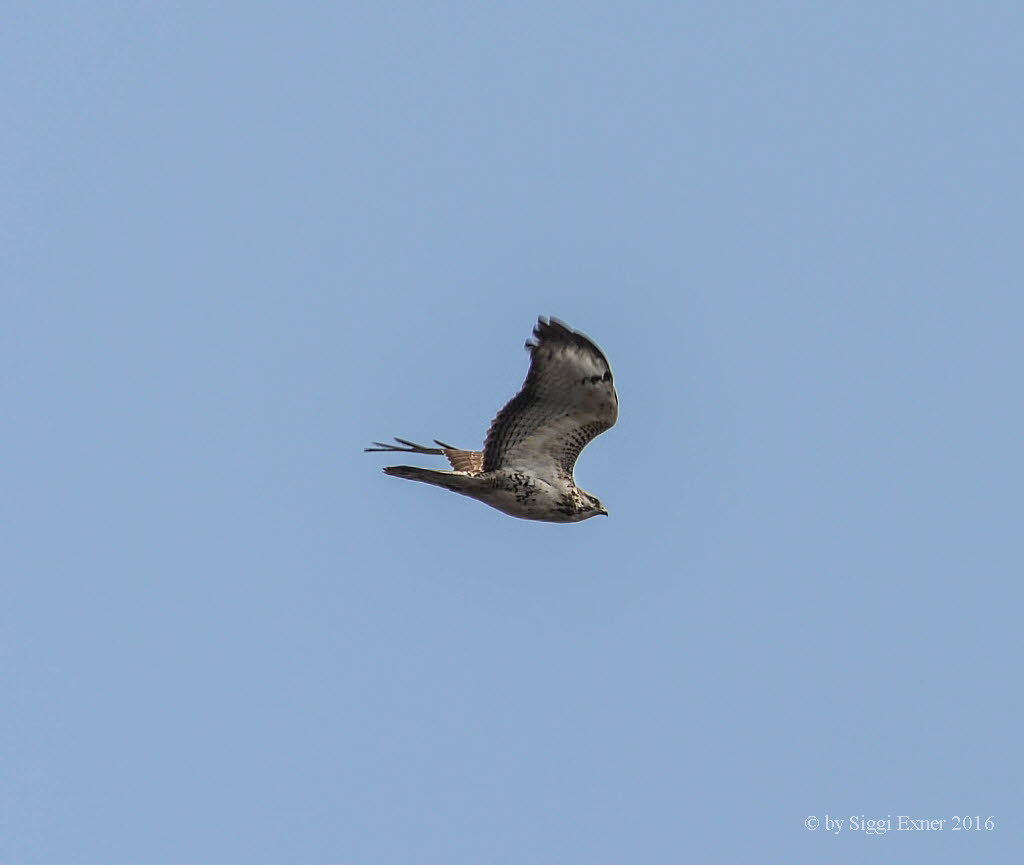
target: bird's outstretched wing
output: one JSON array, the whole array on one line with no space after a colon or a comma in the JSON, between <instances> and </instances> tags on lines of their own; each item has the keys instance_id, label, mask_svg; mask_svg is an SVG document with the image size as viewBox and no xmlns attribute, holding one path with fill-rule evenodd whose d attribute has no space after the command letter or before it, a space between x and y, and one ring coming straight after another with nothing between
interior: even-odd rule
<instances>
[{"instance_id":1,"label":"bird's outstretched wing","mask_svg":"<svg viewBox=\"0 0 1024 865\"><path fill-rule=\"evenodd\" d=\"M398 452L445 456L454 471L461 472L472 475L481 474L483 462L483 453L476 451L470 451L459 449L436 440L437 448L428 448L397 437L395 439L401 446L378 442L372 442L376 447L364 448L365 452Z\"/></svg>"},{"instance_id":2,"label":"bird's outstretched wing","mask_svg":"<svg viewBox=\"0 0 1024 865\"><path fill-rule=\"evenodd\" d=\"M573 331L559 320L540 317L534 331L535 341L527 341L526 348L531 352L531 365L522 389L496 416L489 429L483 454L483 471L491 471L500 468L524 468L571 477L578 454L593 438L613 426L617 419L618 401L609 364L600 349L584 335Z\"/></svg>"}]
</instances>

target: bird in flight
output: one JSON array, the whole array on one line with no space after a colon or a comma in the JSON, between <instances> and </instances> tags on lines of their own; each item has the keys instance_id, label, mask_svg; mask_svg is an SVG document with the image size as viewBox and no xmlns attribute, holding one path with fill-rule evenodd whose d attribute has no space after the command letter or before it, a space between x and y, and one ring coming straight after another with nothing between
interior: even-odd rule
<instances>
[{"instance_id":1,"label":"bird in flight","mask_svg":"<svg viewBox=\"0 0 1024 865\"><path fill-rule=\"evenodd\" d=\"M531 355L530 368L521 391L494 417L482 451L466 451L436 440L437 448L428 448L396 437L397 446L378 442L365 451L444 455L453 469L442 471L411 466L390 466L383 469L389 475L436 485L478 500L509 515L525 519L552 522L576 522L607 513L598 498L576 486L572 472L579 453L594 438L614 425L618 412L618 401L609 364L600 349L587 337L554 318L540 317L526 346Z\"/></svg>"}]
</instances>

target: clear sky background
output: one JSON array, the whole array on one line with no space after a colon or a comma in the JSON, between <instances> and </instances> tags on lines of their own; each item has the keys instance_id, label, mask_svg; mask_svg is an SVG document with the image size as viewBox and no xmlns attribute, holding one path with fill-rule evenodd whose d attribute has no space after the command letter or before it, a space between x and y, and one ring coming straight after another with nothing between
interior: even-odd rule
<instances>
[{"instance_id":1,"label":"clear sky background","mask_svg":"<svg viewBox=\"0 0 1024 865\"><path fill-rule=\"evenodd\" d=\"M494 865L665 863L1019 863L1024 847L1021 728L1021 380L1024 10L1019 3L150 3L106 2L9 3L0 35L4 442L0 512L3 569L0 860L5 863L296 863ZM574 526L524 523L445 491L382 476L387 457L360 449L390 435L475 447L528 368L522 346L539 314L557 316L596 339L616 370L621 421L584 451L576 476L612 513ZM803 827L807 816L947 819L944 832L828 833ZM993 831L952 832L952 815L994 817Z\"/></svg>"}]
</instances>

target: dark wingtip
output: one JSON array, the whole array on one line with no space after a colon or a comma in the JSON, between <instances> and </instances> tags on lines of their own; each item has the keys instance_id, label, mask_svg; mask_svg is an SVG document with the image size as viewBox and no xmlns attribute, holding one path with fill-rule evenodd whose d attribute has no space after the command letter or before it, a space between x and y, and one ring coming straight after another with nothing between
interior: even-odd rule
<instances>
[{"instance_id":1,"label":"dark wingtip","mask_svg":"<svg viewBox=\"0 0 1024 865\"><path fill-rule=\"evenodd\" d=\"M375 446L364 448L364 452L393 452L400 449L394 445L375 441L371 443ZM395 441L407 445L411 444L395 437Z\"/></svg>"},{"instance_id":2,"label":"dark wingtip","mask_svg":"<svg viewBox=\"0 0 1024 865\"><path fill-rule=\"evenodd\" d=\"M584 350L592 351L607 364L605 356L593 341L583 333L573 330L561 320L553 316L547 318L539 315L537 324L534 328L533 335L536 341L530 339L526 343L526 349L532 353L537 348L545 342L560 343L568 345L573 345Z\"/></svg>"},{"instance_id":3,"label":"dark wingtip","mask_svg":"<svg viewBox=\"0 0 1024 865\"><path fill-rule=\"evenodd\" d=\"M526 342L526 348L531 351L540 345L543 341L561 338L565 339L571 336L573 332L560 320L554 317L538 316L537 323L533 330L533 338Z\"/></svg>"}]
</instances>

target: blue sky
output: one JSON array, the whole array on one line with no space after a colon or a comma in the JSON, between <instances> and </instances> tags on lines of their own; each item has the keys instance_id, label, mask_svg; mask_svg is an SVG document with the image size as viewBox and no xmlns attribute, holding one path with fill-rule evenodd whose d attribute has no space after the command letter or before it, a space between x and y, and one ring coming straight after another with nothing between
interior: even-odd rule
<instances>
[{"instance_id":1,"label":"blue sky","mask_svg":"<svg viewBox=\"0 0 1024 865\"><path fill-rule=\"evenodd\" d=\"M5 562L0 860L13 863L452 863L1018 862L1022 851L1020 549L1021 110L1023 10L1015 3L413 3L169 4L13 3L0 36L4 403L7 409L0 536ZM596 339L616 370L621 421L584 451L576 475L612 515L570 526L520 522L454 494L382 476L386 458L360 449L392 435L478 447L494 412L518 389L528 365L522 344L538 315L556 315ZM808 816L947 819L944 832L832 833L803 827ZM952 832L952 815L993 816L994 830Z\"/></svg>"}]
</instances>

